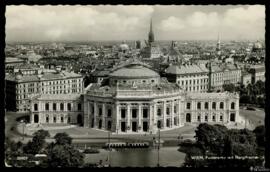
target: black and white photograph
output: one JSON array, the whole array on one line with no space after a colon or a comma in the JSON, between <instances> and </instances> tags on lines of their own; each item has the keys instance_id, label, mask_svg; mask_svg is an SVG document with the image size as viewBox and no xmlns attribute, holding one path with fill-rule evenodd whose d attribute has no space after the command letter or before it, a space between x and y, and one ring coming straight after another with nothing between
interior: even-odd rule
<instances>
[{"instance_id":1,"label":"black and white photograph","mask_svg":"<svg viewBox=\"0 0 270 172\"><path fill-rule=\"evenodd\" d=\"M238 5L125 5L9 5L5 5L4 88L4 147L4 167L40 167L45 168L74 167L78 168L145 167L157 168L162 167L193 168L245 168L251 171L270 171L269 165L266 161L267 144L266 139L266 75L266 6L260 4Z\"/></svg>"}]
</instances>

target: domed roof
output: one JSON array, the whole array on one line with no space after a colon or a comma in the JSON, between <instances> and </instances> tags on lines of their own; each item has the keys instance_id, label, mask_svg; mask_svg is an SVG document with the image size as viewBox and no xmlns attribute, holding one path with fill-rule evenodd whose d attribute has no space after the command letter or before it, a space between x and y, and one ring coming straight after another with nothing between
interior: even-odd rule
<instances>
[{"instance_id":1,"label":"domed roof","mask_svg":"<svg viewBox=\"0 0 270 172\"><path fill-rule=\"evenodd\" d=\"M120 50L128 50L129 48L129 46L127 44L123 43L124 44L120 44L119 47Z\"/></svg>"},{"instance_id":2,"label":"domed roof","mask_svg":"<svg viewBox=\"0 0 270 172\"><path fill-rule=\"evenodd\" d=\"M255 44L254 42L253 48L257 49L261 49L262 47L262 45L258 40Z\"/></svg>"},{"instance_id":3,"label":"domed roof","mask_svg":"<svg viewBox=\"0 0 270 172\"><path fill-rule=\"evenodd\" d=\"M128 65L118 69L111 73L109 76L113 77L122 78L146 78L159 77L159 74L156 72L144 66L139 64L132 63Z\"/></svg>"},{"instance_id":4,"label":"domed roof","mask_svg":"<svg viewBox=\"0 0 270 172\"><path fill-rule=\"evenodd\" d=\"M15 80L21 80L22 79L22 75L20 74L16 74L15 78L17 79Z\"/></svg>"}]
</instances>

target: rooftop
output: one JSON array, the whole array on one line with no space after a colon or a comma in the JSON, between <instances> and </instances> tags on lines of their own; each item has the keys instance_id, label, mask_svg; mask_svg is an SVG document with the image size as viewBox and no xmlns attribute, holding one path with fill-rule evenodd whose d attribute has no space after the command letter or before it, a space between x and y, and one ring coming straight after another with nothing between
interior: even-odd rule
<instances>
[{"instance_id":1,"label":"rooftop","mask_svg":"<svg viewBox=\"0 0 270 172\"><path fill-rule=\"evenodd\" d=\"M45 73L38 75L39 74L31 75L13 74L6 75L6 80L12 81L25 82L37 81L44 80L62 79L73 78L82 77L81 75L71 72L61 71L63 72L57 73Z\"/></svg>"},{"instance_id":2,"label":"rooftop","mask_svg":"<svg viewBox=\"0 0 270 172\"><path fill-rule=\"evenodd\" d=\"M59 94L55 95L51 94L41 94L43 95L39 95L32 98L38 100L75 100L80 98L81 96L81 94Z\"/></svg>"},{"instance_id":3,"label":"rooftop","mask_svg":"<svg viewBox=\"0 0 270 172\"><path fill-rule=\"evenodd\" d=\"M187 98L196 99L201 98L205 99L207 97L209 99L219 99L230 98L228 97L232 98L236 98L238 97L239 99L239 95L236 93L223 92L217 93L189 93L191 92L187 93Z\"/></svg>"},{"instance_id":4,"label":"rooftop","mask_svg":"<svg viewBox=\"0 0 270 172\"><path fill-rule=\"evenodd\" d=\"M166 70L166 73L171 74L184 74L195 73L199 73L208 72L208 69L203 65L198 65L192 64L194 65L180 65L182 66L173 65L169 66Z\"/></svg>"},{"instance_id":5,"label":"rooftop","mask_svg":"<svg viewBox=\"0 0 270 172\"><path fill-rule=\"evenodd\" d=\"M137 61L133 61L135 62L131 62L126 65L123 66L119 68L116 68L109 76L113 77L122 78L146 78L155 77L159 77L159 74L142 63Z\"/></svg>"}]
</instances>

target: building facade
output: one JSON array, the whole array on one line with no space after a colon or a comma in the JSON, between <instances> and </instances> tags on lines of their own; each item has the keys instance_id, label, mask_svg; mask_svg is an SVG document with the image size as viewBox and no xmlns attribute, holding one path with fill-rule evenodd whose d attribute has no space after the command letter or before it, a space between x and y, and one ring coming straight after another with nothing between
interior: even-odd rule
<instances>
[{"instance_id":1,"label":"building facade","mask_svg":"<svg viewBox=\"0 0 270 172\"><path fill-rule=\"evenodd\" d=\"M141 64L136 62L117 69L110 74L108 85L93 84L84 94L84 126L104 130L109 130L116 134L147 133L155 133L159 130L168 130L181 127L187 123L191 123L201 122L215 122L220 123L237 122L239 117L239 97L237 94L223 93L188 93L177 84L168 82L166 79L162 78L154 71ZM200 101L201 105L197 105Z\"/></svg>"},{"instance_id":2,"label":"building facade","mask_svg":"<svg viewBox=\"0 0 270 172\"><path fill-rule=\"evenodd\" d=\"M36 95L43 94L57 95L60 94L71 94L82 93L84 87L83 82L83 78L81 75L70 72L62 71L53 71L47 72L41 69L36 69L30 70L24 71L20 70L13 74L6 75L6 106L7 110L19 111L20 112L25 112L29 111L30 107L29 105L31 97Z\"/></svg>"},{"instance_id":3,"label":"building facade","mask_svg":"<svg viewBox=\"0 0 270 172\"><path fill-rule=\"evenodd\" d=\"M83 101L81 94L63 94L55 96L49 95L50 94L44 95L39 95L32 98L31 100L30 113L31 111L30 121L31 123L46 124L76 124L83 125L83 106L82 99Z\"/></svg>"},{"instance_id":4,"label":"building facade","mask_svg":"<svg viewBox=\"0 0 270 172\"><path fill-rule=\"evenodd\" d=\"M249 69L249 73L251 73L252 79L251 83L254 84L258 81L259 81L259 80L264 82L265 80L265 66L261 65L253 65L255 66L251 66Z\"/></svg>"},{"instance_id":5,"label":"building facade","mask_svg":"<svg viewBox=\"0 0 270 172\"><path fill-rule=\"evenodd\" d=\"M183 120L187 123L189 122L198 123L205 122L224 123L235 122L239 121L239 95L237 94L225 92L226 93L188 93L185 98L185 108L184 112L185 116Z\"/></svg>"},{"instance_id":6,"label":"building facade","mask_svg":"<svg viewBox=\"0 0 270 172\"><path fill-rule=\"evenodd\" d=\"M166 76L168 80L169 81L177 84L183 89L188 92L204 92L208 91L208 69L203 65L197 65L193 64L195 65L183 65L177 66L179 65L173 65L169 66L166 70Z\"/></svg>"}]
</instances>

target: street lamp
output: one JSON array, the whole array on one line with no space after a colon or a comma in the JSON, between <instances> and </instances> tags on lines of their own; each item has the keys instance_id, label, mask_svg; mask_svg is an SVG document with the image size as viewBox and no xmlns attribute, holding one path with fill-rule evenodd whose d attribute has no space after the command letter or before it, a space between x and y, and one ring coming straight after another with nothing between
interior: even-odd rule
<instances>
[{"instance_id":1,"label":"street lamp","mask_svg":"<svg viewBox=\"0 0 270 172\"><path fill-rule=\"evenodd\" d=\"M22 120L20 121L23 127L23 139L21 140L25 140L24 139L25 132L24 134L25 126L25 122L26 121Z\"/></svg>"},{"instance_id":2,"label":"street lamp","mask_svg":"<svg viewBox=\"0 0 270 172\"><path fill-rule=\"evenodd\" d=\"M110 134L111 130L109 130L108 135L108 141L109 145L108 143L109 155L108 159L109 163L109 168L111 165L111 157L110 159L111 154L110 141Z\"/></svg>"},{"instance_id":3,"label":"street lamp","mask_svg":"<svg viewBox=\"0 0 270 172\"><path fill-rule=\"evenodd\" d=\"M160 129L158 129L158 160L157 167L161 166L160 165L159 161L159 157L160 143Z\"/></svg>"}]
</instances>

